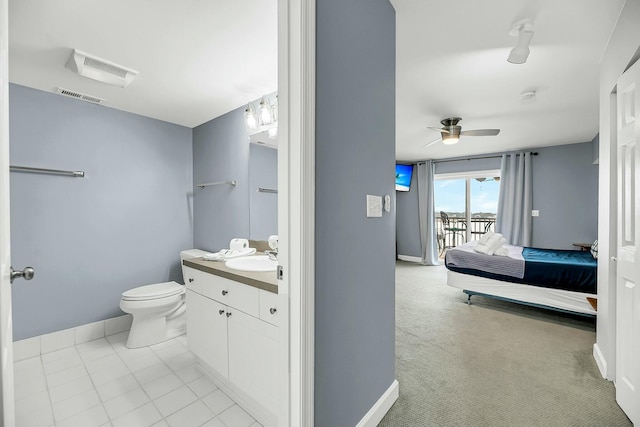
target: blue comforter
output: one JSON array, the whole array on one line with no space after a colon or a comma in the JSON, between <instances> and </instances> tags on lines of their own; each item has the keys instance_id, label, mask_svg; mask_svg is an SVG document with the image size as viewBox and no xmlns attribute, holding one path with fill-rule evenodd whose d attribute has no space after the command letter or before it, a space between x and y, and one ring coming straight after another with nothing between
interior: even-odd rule
<instances>
[{"instance_id":1,"label":"blue comforter","mask_svg":"<svg viewBox=\"0 0 640 427\"><path fill-rule=\"evenodd\" d=\"M492 279L524 284L593 294L597 294L597 262L589 252L533 248L525 247L522 253L525 260L525 266L524 275L521 279L504 275L496 274L474 269L465 268L448 264L445 257L445 266L452 271L484 277Z\"/></svg>"}]
</instances>

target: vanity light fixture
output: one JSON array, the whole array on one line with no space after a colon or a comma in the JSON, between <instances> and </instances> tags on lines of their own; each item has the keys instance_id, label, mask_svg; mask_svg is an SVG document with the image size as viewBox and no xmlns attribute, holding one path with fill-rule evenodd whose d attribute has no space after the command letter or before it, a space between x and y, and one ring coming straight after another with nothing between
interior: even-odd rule
<instances>
[{"instance_id":1,"label":"vanity light fixture","mask_svg":"<svg viewBox=\"0 0 640 427\"><path fill-rule=\"evenodd\" d=\"M509 33L512 36L517 36L518 40L517 44L511 51L507 60L511 63L516 64L522 64L526 62L530 53L529 45L534 34L532 21L529 19L524 19L515 23L512 27Z\"/></svg>"},{"instance_id":2,"label":"vanity light fixture","mask_svg":"<svg viewBox=\"0 0 640 427\"><path fill-rule=\"evenodd\" d=\"M259 111L260 123L263 125L268 125L274 122L273 118L272 107L270 103L266 100L264 96L263 96L259 104Z\"/></svg>"},{"instance_id":3,"label":"vanity light fixture","mask_svg":"<svg viewBox=\"0 0 640 427\"><path fill-rule=\"evenodd\" d=\"M252 131L257 129L258 127L258 118L252 103L249 103L244 113L245 123L248 129L248 130Z\"/></svg>"}]
</instances>

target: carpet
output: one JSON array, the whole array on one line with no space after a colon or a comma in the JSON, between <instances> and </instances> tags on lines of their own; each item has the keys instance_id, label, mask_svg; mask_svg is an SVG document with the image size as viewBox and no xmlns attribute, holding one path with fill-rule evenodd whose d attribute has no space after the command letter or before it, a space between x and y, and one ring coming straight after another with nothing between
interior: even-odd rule
<instances>
[{"instance_id":1,"label":"carpet","mask_svg":"<svg viewBox=\"0 0 640 427\"><path fill-rule=\"evenodd\" d=\"M595 341L595 320L476 296L472 297L472 305L466 305L466 296L461 290L446 286L446 269L442 266L433 267L399 261L396 270L396 376L400 384L400 397L378 426L632 426L629 420L615 402L614 384L602 378L592 356L592 347Z\"/></svg>"}]
</instances>

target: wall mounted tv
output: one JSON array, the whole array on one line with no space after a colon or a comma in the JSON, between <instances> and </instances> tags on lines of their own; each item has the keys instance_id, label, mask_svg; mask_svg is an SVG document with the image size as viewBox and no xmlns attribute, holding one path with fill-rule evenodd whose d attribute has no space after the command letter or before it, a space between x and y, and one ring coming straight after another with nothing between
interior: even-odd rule
<instances>
[{"instance_id":1,"label":"wall mounted tv","mask_svg":"<svg viewBox=\"0 0 640 427\"><path fill-rule=\"evenodd\" d=\"M400 164L396 164L396 191L410 191L411 179L412 179L413 165Z\"/></svg>"}]
</instances>

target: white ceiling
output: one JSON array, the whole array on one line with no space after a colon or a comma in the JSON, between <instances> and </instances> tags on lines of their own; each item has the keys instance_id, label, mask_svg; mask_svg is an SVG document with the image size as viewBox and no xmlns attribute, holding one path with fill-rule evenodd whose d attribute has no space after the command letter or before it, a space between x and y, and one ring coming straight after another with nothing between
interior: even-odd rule
<instances>
[{"instance_id":1,"label":"white ceiling","mask_svg":"<svg viewBox=\"0 0 640 427\"><path fill-rule=\"evenodd\" d=\"M11 82L49 92L55 91L57 86L106 99L104 105L192 128L254 100L277 89L277 0L119 0L99 1L77 0L9 0L9 78ZM111 86L78 75L65 68L65 64L74 48L140 72L127 88Z\"/></svg>"},{"instance_id":2,"label":"white ceiling","mask_svg":"<svg viewBox=\"0 0 640 427\"><path fill-rule=\"evenodd\" d=\"M624 1L620 0L451 0L444 1L391 0L397 12L397 92L396 153L399 160L457 157L519 149L591 141L598 132L598 80L599 62ZM485 128L500 128L499 136L462 137L457 145L445 146L440 142L427 148L422 146L440 137L438 131L428 130L427 125L440 127L439 120L453 116L461 117L462 130ZM533 34L528 61L520 65L508 63L507 58L518 38L508 35L512 24L522 18L533 18ZM526 90L536 90L536 98L527 102L520 101L520 93Z\"/></svg>"},{"instance_id":3,"label":"white ceiling","mask_svg":"<svg viewBox=\"0 0 640 427\"><path fill-rule=\"evenodd\" d=\"M598 64L624 0L391 0L397 12L397 94L396 151L398 160L436 159L589 141L598 133ZM107 99L104 105L192 128L277 89L277 0L114 0L106 1L68 0L9 0L10 82L53 92L57 86ZM76 75L64 67L73 47L140 72L137 78L126 88L113 87ZM440 135L426 126L438 126L441 119L453 116L462 117L462 129L501 128L500 136L462 137L458 145L446 146L440 143L423 148ZM535 31L527 64L512 65L505 60L517 39L509 35L511 24L522 18L533 18ZM534 100L519 101L520 92L534 89L538 94Z\"/></svg>"}]
</instances>

